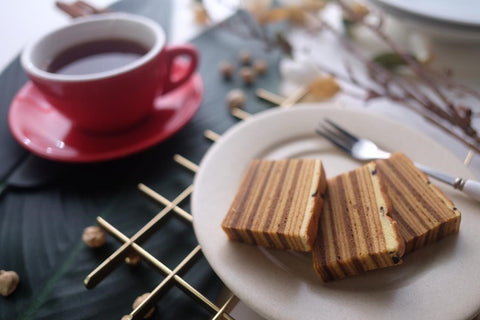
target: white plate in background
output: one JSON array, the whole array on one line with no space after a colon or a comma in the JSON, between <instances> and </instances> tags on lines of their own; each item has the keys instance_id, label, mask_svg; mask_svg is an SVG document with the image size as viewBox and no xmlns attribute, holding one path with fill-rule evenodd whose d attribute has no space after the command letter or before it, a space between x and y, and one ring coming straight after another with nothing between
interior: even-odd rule
<instances>
[{"instance_id":1,"label":"white plate in background","mask_svg":"<svg viewBox=\"0 0 480 320\"><path fill-rule=\"evenodd\" d=\"M414 24L418 30L423 31L427 34L439 38L454 40L480 40L480 1L474 0L373 0L369 0L373 3L381 7L386 11L402 21L406 21Z\"/></svg>"}]
</instances>

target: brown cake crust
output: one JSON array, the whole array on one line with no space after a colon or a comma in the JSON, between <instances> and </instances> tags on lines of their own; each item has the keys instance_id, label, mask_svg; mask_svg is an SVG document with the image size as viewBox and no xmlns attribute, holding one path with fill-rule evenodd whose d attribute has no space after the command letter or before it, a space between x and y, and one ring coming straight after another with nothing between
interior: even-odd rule
<instances>
[{"instance_id":1,"label":"brown cake crust","mask_svg":"<svg viewBox=\"0 0 480 320\"><path fill-rule=\"evenodd\" d=\"M330 281L358 274L366 271L395 265L401 262L401 258L404 252L404 244L399 234L396 223L390 216L390 203L381 181L378 176L375 163L371 162L361 167L328 180L328 188L322 214L320 218L318 234L312 253L315 270L324 281Z\"/></svg>"},{"instance_id":2,"label":"brown cake crust","mask_svg":"<svg viewBox=\"0 0 480 320\"><path fill-rule=\"evenodd\" d=\"M325 172L321 160L311 159L257 160L252 161L247 168L240 186L227 214L222 223L222 228L231 240L257 245L281 249L291 249L301 251L311 251L317 232L318 221L323 204L323 197L327 187Z\"/></svg>"},{"instance_id":3,"label":"brown cake crust","mask_svg":"<svg viewBox=\"0 0 480 320\"><path fill-rule=\"evenodd\" d=\"M395 153L389 159L377 161L378 169L380 176L386 185L388 194L393 204L392 216L397 222L401 236L404 239L407 253L434 242L450 234L458 232L460 226L461 214L450 199L436 186L432 184L426 175L414 166L412 161L405 155L401 153Z\"/></svg>"}]
</instances>

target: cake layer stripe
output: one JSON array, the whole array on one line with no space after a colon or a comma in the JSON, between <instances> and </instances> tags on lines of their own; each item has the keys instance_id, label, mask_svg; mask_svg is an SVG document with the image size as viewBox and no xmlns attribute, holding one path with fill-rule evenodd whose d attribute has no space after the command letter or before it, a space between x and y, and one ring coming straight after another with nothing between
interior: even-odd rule
<instances>
[{"instance_id":1,"label":"cake layer stripe","mask_svg":"<svg viewBox=\"0 0 480 320\"><path fill-rule=\"evenodd\" d=\"M428 226L425 222L420 216L412 214L408 214L398 215L397 213L399 209L403 212L416 212L415 203L410 201L406 195L407 190L403 190L397 186L401 184L395 181L390 175L385 174L381 178L389 185L390 191L391 200L395 202L395 208L397 208L397 211L393 212L392 216L397 222L402 230L402 236L407 239L416 235L424 230L428 230Z\"/></svg>"},{"instance_id":2,"label":"cake layer stripe","mask_svg":"<svg viewBox=\"0 0 480 320\"><path fill-rule=\"evenodd\" d=\"M255 190L253 184L253 183L257 177L258 172L260 167L254 160L247 169L246 175L243 182L240 186L239 193L243 196L235 198L232 206L237 208L237 210L242 212L245 211L248 202L245 201L245 199L248 199ZM239 221L245 216L239 215L230 215L231 220L230 223L235 225L239 224Z\"/></svg>"},{"instance_id":3,"label":"cake layer stripe","mask_svg":"<svg viewBox=\"0 0 480 320\"><path fill-rule=\"evenodd\" d=\"M362 199L368 199L367 203L372 203L372 197L365 191L368 187L367 180L363 179L358 179L357 175L352 172L351 171L349 179L352 185L352 193L355 189L360 191L353 196L353 205L357 210L356 214L350 215L354 220L354 226L355 228L354 233L359 236L354 238L358 243L359 251L360 254L373 252L372 248L373 242L371 238L372 231L369 226L372 224L367 221L367 215L366 211L367 207L362 204ZM366 268L375 268L375 264L371 265L373 260L366 258L363 262ZM363 171L359 171L357 174L362 175ZM369 177L366 178L370 180Z\"/></svg>"},{"instance_id":4,"label":"cake layer stripe","mask_svg":"<svg viewBox=\"0 0 480 320\"><path fill-rule=\"evenodd\" d=\"M385 183L394 208L392 216L397 222L399 226L400 233L406 244L406 253L433 242L450 234L458 231L460 225L461 215L459 211L455 208L451 200L447 198L443 192L429 181L427 176L416 168L411 160L403 154L399 153L395 153L389 159L378 161L378 166L381 176Z\"/></svg>"},{"instance_id":5,"label":"cake layer stripe","mask_svg":"<svg viewBox=\"0 0 480 320\"><path fill-rule=\"evenodd\" d=\"M323 213L320 217L319 230L314 248L312 251L315 270L324 281L339 279L366 271L394 265L399 263L404 250L404 245L398 233L395 221L388 216L390 207L379 178L376 174L376 167L374 163L370 163L353 171L340 175L328 180L327 196L325 200Z\"/></svg>"},{"instance_id":6,"label":"cake layer stripe","mask_svg":"<svg viewBox=\"0 0 480 320\"><path fill-rule=\"evenodd\" d=\"M351 207L357 209L343 219L349 221L350 231L350 235L357 235L350 241L353 243L346 243L352 257L360 256L362 252L369 251L367 238L368 234L368 227L364 211L364 207L359 199L360 194L357 194L354 190L362 190L362 186L355 173L353 172L349 172L347 177L342 177L340 180L343 186L342 190L338 191L342 193L344 199L347 199L347 193L356 195L344 201L350 201ZM356 270L362 270L367 261L360 262L356 257L352 259ZM348 251L343 254L347 255ZM337 241L341 241L341 239L337 239Z\"/></svg>"},{"instance_id":7,"label":"cake layer stripe","mask_svg":"<svg viewBox=\"0 0 480 320\"><path fill-rule=\"evenodd\" d=\"M327 185L324 171L320 160L310 159L288 159L284 160L253 160L248 168L227 214L222 223L223 228L230 239L263 246L304 251L310 251L316 236L317 224L323 202L323 197Z\"/></svg>"},{"instance_id":8,"label":"cake layer stripe","mask_svg":"<svg viewBox=\"0 0 480 320\"><path fill-rule=\"evenodd\" d=\"M421 195L418 188L420 184L430 184L427 177L422 178L422 173L409 170L405 163L399 163L398 167L393 165L393 163L389 162L384 163L392 172L391 177L397 179L397 183L390 185L398 190L403 187L404 195L408 194L414 197L414 199L409 199L411 202L423 207L430 212L430 217L426 216L422 218L427 219L434 218L437 222L442 220L441 211L436 211L439 209L438 197L432 197L434 193L423 192Z\"/></svg>"},{"instance_id":9,"label":"cake layer stripe","mask_svg":"<svg viewBox=\"0 0 480 320\"><path fill-rule=\"evenodd\" d=\"M250 207L258 207L260 202L261 202L266 189L267 184L271 176L274 171L273 164L257 163L259 167L259 176L255 179L264 179L262 184L260 186L254 185L251 186L252 190L253 190L251 199L245 197L241 198L242 204L249 204ZM255 220L255 216L251 209L247 207L246 212L250 212L250 214L243 215L244 219L239 222L243 229L254 239L254 243L263 243L252 231L252 226ZM265 173L261 170L264 164L267 168ZM266 177L261 177L263 173ZM247 198L250 201L246 201ZM240 208L239 211L243 211Z\"/></svg>"},{"instance_id":10,"label":"cake layer stripe","mask_svg":"<svg viewBox=\"0 0 480 320\"><path fill-rule=\"evenodd\" d=\"M289 245L287 240L283 237L279 236L277 232L272 232L272 228L274 231L277 227L279 232L282 232L281 226L281 222L275 219L275 213L281 211L285 200L282 196L281 193L284 188L285 184L289 185L290 182L287 176L289 170L290 162L286 162L284 168L277 169L281 172L280 180L276 182L272 181L272 187L275 187L274 192L271 196L272 197L270 201L267 200L270 208L265 216L268 220L268 222L264 224L260 223L260 225L265 225L262 227L266 232L268 234L272 233L272 235L275 238L277 247L283 247L287 248Z\"/></svg>"},{"instance_id":11,"label":"cake layer stripe","mask_svg":"<svg viewBox=\"0 0 480 320\"><path fill-rule=\"evenodd\" d=\"M393 172L390 175L388 172L384 175L389 183L389 188L395 192L395 196L399 198L398 204L407 207L409 212L414 212L415 209L425 208L430 214L429 216L412 215L410 216L418 219L417 223L412 225L420 225L428 230L431 223L436 223L443 219L440 208L437 204L437 199L432 199L431 194L423 192L421 195L417 188L419 183L426 183L416 175L410 174L403 174L391 163L385 161L385 165ZM404 170L406 169L404 168L399 167Z\"/></svg>"},{"instance_id":12,"label":"cake layer stripe","mask_svg":"<svg viewBox=\"0 0 480 320\"><path fill-rule=\"evenodd\" d=\"M296 234L306 234L306 237L301 238L297 237L295 239L299 246L305 246L308 240L313 244L313 240L316 236L318 227L318 215L314 215L313 213L321 210L318 206L318 201L323 201L320 195L316 195L316 191L312 193L312 182L318 185L319 181L317 171L320 170L321 165L321 161L304 161L302 172L297 182L297 186L299 186L300 190L294 197L296 203L301 206L301 210L293 210L293 203L292 203L289 210L293 213L294 219L297 223L289 229L288 233L289 235ZM302 194L308 195L309 201L302 200ZM316 228L308 228L309 224L315 224ZM309 218L306 219L301 217L304 215ZM301 183L301 181L305 181L307 183Z\"/></svg>"},{"instance_id":13,"label":"cake layer stripe","mask_svg":"<svg viewBox=\"0 0 480 320\"><path fill-rule=\"evenodd\" d=\"M288 246L293 247L298 245L293 238L288 236L292 232L288 229L295 226L295 222L298 222L291 210L292 203L298 203L299 205L297 212L305 212L301 202L300 203L296 202L299 199L294 199L294 192L297 191L299 179L302 167L302 161L295 162L295 167L290 174L288 181L285 185L289 186L288 188L284 188L278 193L281 200L276 203L278 207L275 208L277 212L282 212L284 213L278 216L277 225L278 233L278 237L284 242L288 243ZM287 221L290 215L291 219L292 223L288 226Z\"/></svg>"},{"instance_id":14,"label":"cake layer stripe","mask_svg":"<svg viewBox=\"0 0 480 320\"><path fill-rule=\"evenodd\" d=\"M338 241L338 238L351 240L348 236L346 230L351 230L352 228L349 219L345 217L342 219L333 219L333 215L325 215L326 221L322 219L321 225L319 227L323 233L325 232L328 239L333 239L333 246L326 247L327 249L325 253L325 262L328 266L328 261L341 258L346 255L350 255L355 256L356 247L349 247L345 241ZM329 201L332 195L337 195L342 201L346 199L345 194L345 188L341 179L337 185L330 185L327 191L327 200L324 205L324 212L331 212L328 210L334 210L333 206L341 202ZM349 266L338 265L331 268L332 272L337 277L342 277L351 272L353 272ZM357 260L352 263L356 264ZM331 223L326 223L327 220Z\"/></svg>"}]
</instances>

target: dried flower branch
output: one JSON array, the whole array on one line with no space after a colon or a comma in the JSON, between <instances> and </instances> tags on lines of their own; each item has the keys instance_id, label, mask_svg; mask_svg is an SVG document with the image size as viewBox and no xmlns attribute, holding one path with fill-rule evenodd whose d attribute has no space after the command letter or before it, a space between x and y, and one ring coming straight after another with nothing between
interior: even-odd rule
<instances>
[{"instance_id":1,"label":"dried flower branch","mask_svg":"<svg viewBox=\"0 0 480 320\"><path fill-rule=\"evenodd\" d=\"M418 63L412 56L408 54L393 41L383 30L383 29L369 23L364 19L358 19L357 23L367 28L375 34L389 46L397 56L403 60L405 64L412 70L419 79L422 86L423 84L423 90L429 90L433 94L423 94L419 95L418 89L415 95L411 89L419 84L418 83L412 84L403 83L400 87L407 91L406 98L410 98L419 103L427 110L458 128L462 130L466 135L472 139L477 146L475 149L479 150L480 139L476 130L472 127L471 118L471 109L464 106L457 105L443 92L453 87L459 89L463 88L458 85L453 85L454 81L449 78L448 85L433 76L433 73ZM400 81L398 81L399 77L386 68L382 70L376 67L375 72L391 73L390 81L395 81L398 87ZM349 6L345 4L343 0L335 0L344 10L349 11ZM478 95L474 90L469 89L467 93L472 93ZM469 109L470 112L462 112L461 109ZM334 31L333 27L328 30ZM423 112L422 116L427 116Z\"/></svg>"},{"instance_id":2,"label":"dried flower branch","mask_svg":"<svg viewBox=\"0 0 480 320\"><path fill-rule=\"evenodd\" d=\"M257 24L251 22L246 15L238 15L243 22L240 26L238 22L224 22L224 26L235 33L258 40L264 44L267 50L278 49L291 57L294 50L283 31L272 35L271 29L267 30L269 24L286 22L297 27L302 27L310 33L328 32L333 34L351 58L363 65L367 77L357 77L347 60L343 61L346 74L317 63L318 68L324 73L344 82L348 83L364 91L363 100L367 102L379 98L386 98L396 102L418 113L424 118L480 154L480 138L477 131L472 124L474 114L469 106L452 98L453 93L480 100L480 92L456 82L449 73L440 72L425 64L431 57L422 60L400 47L384 30L384 13L376 8L369 8L359 2L347 3L343 0L332 0L331 4L342 9L344 30L337 30L317 12L323 9L325 2L320 0L310 0L294 6L277 7L263 12L256 12ZM367 56L352 36L351 30L361 27L373 33L379 40L390 48L391 52L383 52L373 57ZM399 67L411 71L408 77L398 72ZM306 3L314 4L314 8L309 7ZM411 75L416 76L413 82ZM343 87L343 92L348 94Z\"/></svg>"}]
</instances>

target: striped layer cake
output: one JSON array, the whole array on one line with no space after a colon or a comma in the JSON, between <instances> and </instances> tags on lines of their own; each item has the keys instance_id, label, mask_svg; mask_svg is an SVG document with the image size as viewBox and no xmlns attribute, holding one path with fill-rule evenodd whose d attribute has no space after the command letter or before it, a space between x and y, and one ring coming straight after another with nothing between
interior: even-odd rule
<instances>
[{"instance_id":1,"label":"striped layer cake","mask_svg":"<svg viewBox=\"0 0 480 320\"><path fill-rule=\"evenodd\" d=\"M322 213L320 217L318 233L315 245L312 251L315 270L324 281L330 281L358 274L366 271L399 264L404 251L404 243L397 229L396 222L390 218L391 205L377 173L375 162L371 162L352 171L339 175L328 180L328 188Z\"/></svg>"},{"instance_id":2,"label":"striped layer cake","mask_svg":"<svg viewBox=\"0 0 480 320\"><path fill-rule=\"evenodd\" d=\"M392 216L397 222L401 236L405 240L406 252L410 252L427 244L434 242L447 235L458 232L461 218L461 213L454 205L451 200L447 198L441 190L429 181L428 177L414 166L413 162L405 155L400 153L395 153L389 159L377 161L378 170L380 176L386 185L388 194L392 202L393 206Z\"/></svg>"},{"instance_id":3,"label":"striped layer cake","mask_svg":"<svg viewBox=\"0 0 480 320\"><path fill-rule=\"evenodd\" d=\"M268 247L301 251L311 251L317 233L318 221L323 203L323 198L327 187L325 173L321 160L311 159L286 159L284 160L253 160L248 167L235 197L227 214L222 223L222 227L229 238L236 241Z\"/></svg>"}]
</instances>

